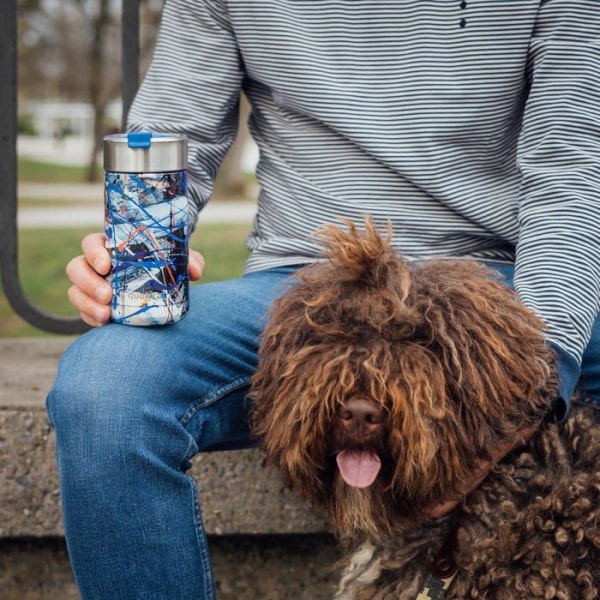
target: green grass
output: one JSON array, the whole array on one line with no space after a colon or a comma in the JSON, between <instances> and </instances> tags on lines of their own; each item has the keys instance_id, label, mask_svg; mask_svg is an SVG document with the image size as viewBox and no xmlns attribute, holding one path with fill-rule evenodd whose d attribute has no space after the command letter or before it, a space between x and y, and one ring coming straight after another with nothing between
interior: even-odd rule
<instances>
[{"instance_id":1,"label":"green grass","mask_svg":"<svg viewBox=\"0 0 600 600\"><path fill-rule=\"evenodd\" d=\"M70 284L65 274L65 266L70 259L80 253L80 242L84 235L91 231L84 229L25 229L19 233L19 268L21 284L26 295L32 304L45 311L61 316L76 316L75 311L68 302L66 293ZM244 241L250 229L250 225L199 225L191 240L191 246L201 252L206 260L206 267L202 281L215 281L237 276L242 272L243 265L248 253L244 245ZM0 286L0 337L50 336L25 322L12 310Z\"/></svg>"},{"instance_id":2,"label":"green grass","mask_svg":"<svg viewBox=\"0 0 600 600\"><path fill-rule=\"evenodd\" d=\"M52 164L21 157L18 160L18 180L21 182L46 183L85 183L87 168L82 166L73 166ZM98 180L101 180L101 169L98 169Z\"/></svg>"},{"instance_id":3,"label":"green grass","mask_svg":"<svg viewBox=\"0 0 600 600\"><path fill-rule=\"evenodd\" d=\"M87 167L83 166L76 166L52 164L23 157L18 157L18 181L22 183L65 183L70 184L83 183L87 183ZM254 174L247 173L245 176L245 183L246 189L237 190L235 194L238 198L248 194L256 183ZM213 200L219 200L228 199L230 194L225 194L221 188L219 176L216 182L213 196ZM100 164L97 170L97 181L103 181L103 170Z\"/></svg>"},{"instance_id":4,"label":"green grass","mask_svg":"<svg viewBox=\"0 0 600 600\"><path fill-rule=\"evenodd\" d=\"M20 197L18 200L18 210L24 209L39 208L76 208L82 206L82 202L77 200L65 200L58 198L50 198L46 199L34 198L26 198ZM103 198L99 197L99 202L101 202Z\"/></svg>"}]
</instances>

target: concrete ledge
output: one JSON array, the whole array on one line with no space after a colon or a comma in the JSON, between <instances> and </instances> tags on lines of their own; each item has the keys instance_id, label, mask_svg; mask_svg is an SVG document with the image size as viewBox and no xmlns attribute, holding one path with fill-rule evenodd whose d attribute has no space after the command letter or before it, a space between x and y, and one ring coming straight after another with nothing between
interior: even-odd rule
<instances>
[{"instance_id":1,"label":"concrete ledge","mask_svg":"<svg viewBox=\"0 0 600 600\"><path fill-rule=\"evenodd\" d=\"M210 536L209 541L214 569L218 600L329 600L333 598L338 576L331 568L339 556L336 551L334 540L330 537L318 535L298 536L279 535L275 536ZM71 572L64 540L52 538L37 538L28 540L0 541L0 599L5 600L76 600L80 598Z\"/></svg>"},{"instance_id":2,"label":"concrete ledge","mask_svg":"<svg viewBox=\"0 0 600 600\"><path fill-rule=\"evenodd\" d=\"M44 338L8 339L0 339L0 538L59 537L63 535L57 477L54 462L55 441L44 408L45 397L52 384L58 359L71 340L67 338ZM197 479L206 530L209 535L325 534L329 531L326 520L310 511L282 486L277 473L263 467L261 454L256 450L204 454L195 459L191 473Z\"/></svg>"}]
</instances>

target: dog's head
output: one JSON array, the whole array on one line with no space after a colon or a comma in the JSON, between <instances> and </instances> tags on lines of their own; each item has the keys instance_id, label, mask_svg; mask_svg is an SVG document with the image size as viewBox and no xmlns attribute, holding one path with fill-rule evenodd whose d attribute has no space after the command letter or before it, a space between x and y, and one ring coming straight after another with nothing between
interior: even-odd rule
<instances>
[{"instance_id":1,"label":"dog's head","mask_svg":"<svg viewBox=\"0 0 600 600\"><path fill-rule=\"evenodd\" d=\"M274 305L261 344L258 367L251 388L251 426L271 462L279 468L285 483L314 505L327 508L336 525L344 534L369 530L372 535L386 535L405 523L421 519L423 509L457 493L472 477L479 461L490 457L492 450L502 443L518 440L519 431L539 422L554 395L553 356L544 339L542 322L520 303L513 292L495 279L492 271L472 261L433 261L409 266L368 220L362 233L351 224L323 230L327 260L299 270L297 281Z\"/></svg>"}]
</instances>

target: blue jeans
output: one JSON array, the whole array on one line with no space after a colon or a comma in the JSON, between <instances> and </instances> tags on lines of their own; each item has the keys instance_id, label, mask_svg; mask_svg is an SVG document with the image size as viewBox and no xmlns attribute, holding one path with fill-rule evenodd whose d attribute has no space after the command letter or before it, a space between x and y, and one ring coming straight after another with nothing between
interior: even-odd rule
<instances>
[{"instance_id":1,"label":"blue jeans","mask_svg":"<svg viewBox=\"0 0 600 600\"><path fill-rule=\"evenodd\" d=\"M255 366L259 338L269 304L285 287L291 268L254 273L237 280L192 286L190 311L184 320L168 327L144 328L110 325L92 331L78 339L64 355L48 404L50 418L55 428L64 520L69 554L83 600L213 599L215 594L210 560L194 480L185 473L191 457L200 451L251 446L244 398ZM600 323L596 322L594 343L587 355L582 383L600 399Z\"/></svg>"}]
</instances>

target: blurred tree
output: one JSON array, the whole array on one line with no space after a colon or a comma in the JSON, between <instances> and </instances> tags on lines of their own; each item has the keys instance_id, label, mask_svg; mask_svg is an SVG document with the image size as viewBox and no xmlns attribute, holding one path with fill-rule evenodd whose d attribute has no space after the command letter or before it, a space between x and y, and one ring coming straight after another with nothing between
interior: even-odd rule
<instances>
[{"instance_id":1,"label":"blurred tree","mask_svg":"<svg viewBox=\"0 0 600 600\"><path fill-rule=\"evenodd\" d=\"M87 171L89 181L97 176L97 157L106 129L106 109L109 102L119 97L120 88L120 0L18 0L19 18L19 95L22 99L76 101L89 102L93 110L93 134ZM162 0L141 0L140 7L140 48L143 65L148 63L147 55L151 54L162 7Z\"/></svg>"},{"instance_id":2,"label":"blurred tree","mask_svg":"<svg viewBox=\"0 0 600 600\"><path fill-rule=\"evenodd\" d=\"M19 16L19 91L21 97L33 99L60 99L70 101L89 101L90 80L95 75L90 67L94 35L95 22L100 18L100 0L18 0ZM116 82L119 77L118 69L119 53L118 38L118 17L115 0L109 0L112 10L110 31L105 28L103 53L105 60L117 65L117 71L114 76Z\"/></svg>"},{"instance_id":3,"label":"blurred tree","mask_svg":"<svg viewBox=\"0 0 600 600\"><path fill-rule=\"evenodd\" d=\"M223 198L227 199L248 197L252 195L247 176L243 171L243 160L245 151L250 140L250 135L247 122L250 111L249 103L242 93L240 104L239 125L236 139L226 156L216 179L213 194L214 198Z\"/></svg>"},{"instance_id":4,"label":"blurred tree","mask_svg":"<svg viewBox=\"0 0 600 600\"><path fill-rule=\"evenodd\" d=\"M19 99L81 101L92 104L94 118L93 133L87 171L88 180L94 180L98 173L97 160L103 136L107 132L106 119L107 104L119 97L121 72L120 61L120 34L121 0L17 0L19 13ZM247 183L242 168L242 157L249 138L246 122L249 109L242 97L239 135L223 164L215 188L215 195L221 197L246 195ZM164 0L140 0L140 73L142 77L151 58Z\"/></svg>"},{"instance_id":5,"label":"blurred tree","mask_svg":"<svg viewBox=\"0 0 600 600\"><path fill-rule=\"evenodd\" d=\"M89 97L94 111L93 120L94 124L92 146L88 163L87 180L91 182L97 180L97 157L102 145L102 137L105 133L104 128L106 108L109 98L103 88L107 73L106 63L104 59L103 47L108 28L110 24L109 0L99 0L97 11L95 17L91 19L92 37L90 52L90 78Z\"/></svg>"}]
</instances>

